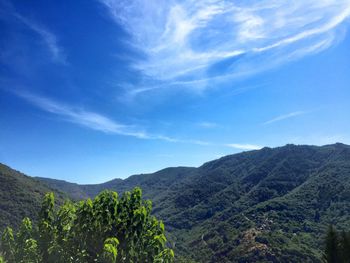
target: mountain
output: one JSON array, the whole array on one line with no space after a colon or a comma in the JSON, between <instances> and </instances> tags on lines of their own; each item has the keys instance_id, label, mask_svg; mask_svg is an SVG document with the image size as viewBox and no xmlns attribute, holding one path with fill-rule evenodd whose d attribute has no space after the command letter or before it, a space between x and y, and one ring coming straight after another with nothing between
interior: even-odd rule
<instances>
[{"instance_id":1,"label":"mountain","mask_svg":"<svg viewBox=\"0 0 350 263\"><path fill-rule=\"evenodd\" d=\"M154 200L158 197L160 192L166 192L172 188L174 183L181 181L184 177L196 172L197 172L197 168L183 167L176 167L174 168L167 168L151 174L145 174L133 175L126 179L116 179L100 184L81 185L60 180L38 177L35 178L54 188L66 193L73 199L82 199L88 197L92 198L102 191L106 189L117 191L119 194L132 189L136 186L140 186L142 189L146 198Z\"/></svg>"},{"instance_id":2,"label":"mountain","mask_svg":"<svg viewBox=\"0 0 350 263\"><path fill-rule=\"evenodd\" d=\"M209 162L197 168L181 167L169 168L150 174L134 175L124 180L118 179L98 185L80 185L49 179L37 178L54 188L68 193L74 198L92 197L104 189L112 189L121 193L138 185L142 188L145 197L153 200L153 213L164 222L169 235L169 239L177 255L200 262L322 262L323 238L328 224L334 224L339 229L350 229L350 146L339 143L323 146L288 145L276 148L268 148L231 155Z\"/></svg>"},{"instance_id":3,"label":"mountain","mask_svg":"<svg viewBox=\"0 0 350 263\"><path fill-rule=\"evenodd\" d=\"M43 195L48 192L56 192L56 199L58 203L62 203L65 195L62 193L50 187L36 179L32 178L12 169L6 165L0 164L0 232L7 226L12 226L17 227L23 218L24 217L36 218L41 205Z\"/></svg>"}]
</instances>

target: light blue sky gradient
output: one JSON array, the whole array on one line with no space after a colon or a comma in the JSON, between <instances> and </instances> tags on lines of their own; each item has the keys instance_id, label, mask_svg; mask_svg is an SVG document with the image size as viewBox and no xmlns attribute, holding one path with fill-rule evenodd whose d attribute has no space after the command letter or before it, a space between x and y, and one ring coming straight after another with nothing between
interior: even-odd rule
<instances>
[{"instance_id":1,"label":"light blue sky gradient","mask_svg":"<svg viewBox=\"0 0 350 263\"><path fill-rule=\"evenodd\" d=\"M348 33L350 10L350 0L292 1L218 1L214 0L194 1L129 0L73 1L19 1L0 0L0 161L30 175L55 178L82 183L98 183L118 177L124 178L132 174L151 172L170 166L196 166L221 156L242 151L283 145L288 143L321 145L338 142L350 143L350 48L350 37Z\"/></svg>"}]
</instances>

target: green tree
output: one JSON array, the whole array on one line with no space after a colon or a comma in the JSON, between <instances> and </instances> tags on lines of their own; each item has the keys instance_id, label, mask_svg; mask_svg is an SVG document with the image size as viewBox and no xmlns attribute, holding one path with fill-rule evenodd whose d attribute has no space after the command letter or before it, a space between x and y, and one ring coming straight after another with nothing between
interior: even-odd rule
<instances>
[{"instance_id":1,"label":"green tree","mask_svg":"<svg viewBox=\"0 0 350 263\"><path fill-rule=\"evenodd\" d=\"M53 259L52 258L49 252L51 247L54 246L55 236L56 232L54 226L55 215L54 206L54 193L49 193L45 195L39 215L38 232L38 241L39 249L43 259L42 262L45 263L54 262L50 260Z\"/></svg>"},{"instance_id":2,"label":"green tree","mask_svg":"<svg viewBox=\"0 0 350 263\"><path fill-rule=\"evenodd\" d=\"M173 262L174 252L166 246L164 224L151 215L152 206L150 201L142 200L142 192L140 188L136 188L131 192L127 192L119 199L117 192L107 191L102 192L93 200L82 201L77 203L67 202L56 210L54 204L54 197L51 192L45 196L39 216L38 226L33 228L30 220L25 217L18 232L15 236L11 228L7 228L3 234L1 252L7 263L49 263L98 262L103 263L130 262Z\"/></svg>"},{"instance_id":3,"label":"green tree","mask_svg":"<svg viewBox=\"0 0 350 263\"><path fill-rule=\"evenodd\" d=\"M15 240L14 239L13 230L9 227L7 227L3 233L2 235L1 250L2 253L4 258L6 258L8 262L15 262L16 246Z\"/></svg>"},{"instance_id":4,"label":"green tree","mask_svg":"<svg viewBox=\"0 0 350 263\"><path fill-rule=\"evenodd\" d=\"M333 226L331 224L328 229L327 235L326 238L325 257L326 261L329 263L339 263L340 261L338 242L338 235Z\"/></svg>"},{"instance_id":5,"label":"green tree","mask_svg":"<svg viewBox=\"0 0 350 263\"><path fill-rule=\"evenodd\" d=\"M340 241L339 247L341 259L342 262L350 262L350 238L349 233L347 233L344 231L343 230L340 236Z\"/></svg>"},{"instance_id":6,"label":"green tree","mask_svg":"<svg viewBox=\"0 0 350 263\"><path fill-rule=\"evenodd\" d=\"M32 224L29 218L24 218L21 225L16 237L16 243L15 247L16 251L15 256L16 262L25 263L39 263L41 257L38 248L37 242L34 238L33 240L33 235Z\"/></svg>"}]
</instances>

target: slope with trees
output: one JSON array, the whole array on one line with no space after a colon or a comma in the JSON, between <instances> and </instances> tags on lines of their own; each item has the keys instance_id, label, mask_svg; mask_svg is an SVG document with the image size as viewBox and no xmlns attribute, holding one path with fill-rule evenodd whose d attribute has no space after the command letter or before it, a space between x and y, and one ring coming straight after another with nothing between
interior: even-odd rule
<instances>
[{"instance_id":1,"label":"slope with trees","mask_svg":"<svg viewBox=\"0 0 350 263\"><path fill-rule=\"evenodd\" d=\"M20 224L23 217L36 218L41 205L41 200L45 193L56 191L56 200L58 203L62 203L66 195L61 192L34 178L25 175L8 167L7 165L0 164L0 233L4 228L4 227L10 224L16 227Z\"/></svg>"},{"instance_id":2,"label":"slope with trees","mask_svg":"<svg viewBox=\"0 0 350 263\"><path fill-rule=\"evenodd\" d=\"M81 194L92 197L104 188L122 192L140 186L144 191L145 197L151 198L154 204L153 214L163 220L169 233L169 241L177 256L187 256L198 262L230 262L234 261L251 262L287 261L296 262L304 261L311 262L321 262L323 258L323 239L329 224L333 224L339 229L350 229L350 147L343 144L336 144L319 147L288 145L276 148L264 148L260 150L231 155L207 163L198 168L168 168L152 174L135 175L124 180L118 179L99 185L74 185ZM51 180L46 179L45 183L65 192L66 182L51 184Z\"/></svg>"},{"instance_id":3,"label":"slope with trees","mask_svg":"<svg viewBox=\"0 0 350 263\"><path fill-rule=\"evenodd\" d=\"M334 224L342 228L350 227L350 147L339 143L320 147L288 145L276 148L264 148L260 150L231 155L209 162L198 168L168 168L153 174L139 175L132 176L124 180L120 179L103 184L104 188L124 191L140 185L144 190L146 196L154 199L154 214L164 220L170 233L169 237L177 255L188 255L198 262L231 262L237 258L245 262L291 260L297 262L303 261L320 262L323 257L323 238L329 224ZM96 184L90 189L89 194L95 195Z\"/></svg>"}]
</instances>

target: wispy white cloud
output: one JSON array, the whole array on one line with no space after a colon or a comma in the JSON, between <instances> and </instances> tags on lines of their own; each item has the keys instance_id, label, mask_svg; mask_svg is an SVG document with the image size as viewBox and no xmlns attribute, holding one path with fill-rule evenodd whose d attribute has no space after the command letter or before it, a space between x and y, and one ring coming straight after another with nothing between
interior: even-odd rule
<instances>
[{"instance_id":1,"label":"wispy white cloud","mask_svg":"<svg viewBox=\"0 0 350 263\"><path fill-rule=\"evenodd\" d=\"M198 126L202 128L216 128L220 126L217 123L213 122L204 121L202 122L198 122L197 125Z\"/></svg>"},{"instance_id":2,"label":"wispy white cloud","mask_svg":"<svg viewBox=\"0 0 350 263\"><path fill-rule=\"evenodd\" d=\"M29 30L38 36L42 41L42 42L48 50L50 52L52 60L58 63L66 64L66 56L64 51L62 47L58 43L58 39L56 35L47 28L47 27L31 18L28 17L17 11L15 7L11 1L4 0L0 0L0 19L13 23L20 25L20 26Z\"/></svg>"},{"instance_id":3,"label":"wispy white cloud","mask_svg":"<svg viewBox=\"0 0 350 263\"><path fill-rule=\"evenodd\" d=\"M134 63L134 68L138 69L147 79L157 80L171 87L204 88L209 81L217 82L248 75L270 68L278 64L322 51L332 45L337 39L337 29L350 15L350 0L324 0L316 1L312 0L298 1L289 0L285 1L269 0L240 1L206 0L199 1L189 0L100 0L107 8L113 19L127 30L132 37L131 44L144 51L148 58ZM147 91L155 90L147 82L135 94Z\"/></svg>"},{"instance_id":4,"label":"wispy white cloud","mask_svg":"<svg viewBox=\"0 0 350 263\"><path fill-rule=\"evenodd\" d=\"M262 146L251 144L225 144L225 146L237 149L244 150L257 150L263 148Z\"/></svg>"},{"instance_id":5,"label":"wispy white cloud","mask_svg":"<svg viewBox=\"0 0 350 263\"><path fill-rule=\"evenodd\" d=\"M131 136L139 138L148 138L148 135L142 132L138 131L134 131L132 126L125 125L117 122L107 117L97 113L89 111L84 110L84 109L63 104L47 98L34 95L21 92L23 93L18 93L18 95L37 107L44 111L55 114L63 118L63 120L71 122L94 130L101 131L105 133L122 135Z\"/></svg>"},{"instance_id":6,"label":"wispy white cloud","mask_svg":"<svg viewBox=\"0 0 350 263\"><path fill-rule=\"evenodd\" d=\"M296 111L294 112L293 112L286 114L278 116L274 118L263 123L263 125L266 125L281 121L298 116L303 115L307 113L306 111Z\"/></svg>"},{"instance_id":7,"label":"wispy white cloud","mask_svg":"<svg viewBox=\"0 0 350 263\"><path fill-rule=\"evenodd\" d=\"M51 54L52 58L55 62L64 63L66 63L66 57L64 52L62 48L59 46L56 35L51 32L42 25L39 24L23 16L18 13L13 13L14 16L23 24L28 28L37 34L43 41L47 47Z\"/></svg>"},{"instance_id":8,"label":"wispy white cloud","mask_svg":"<svg viewBox=\"0 0 350 263\"><path fill-rule=\"evenodd\" d=\"M41 110L57 115L63 120L94 130L106 133L107 134L114 134L124 136L131 136L139 139L152 140L157 140L174 143L179 143L206 146L221 146L244 150L252 150L261 148L260 146L245 144L221 144L195 139L182 139L156 134L151 134L134 125L128 125L118 122L98 113L86 110L80 107L73 107L69 105L63 104L48 98L35 95L23 92L17 92L14 94L24 99Z\"/></svg>"}]
</instances>

